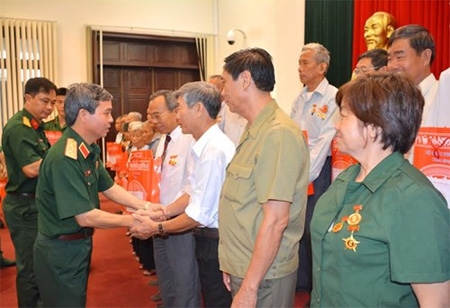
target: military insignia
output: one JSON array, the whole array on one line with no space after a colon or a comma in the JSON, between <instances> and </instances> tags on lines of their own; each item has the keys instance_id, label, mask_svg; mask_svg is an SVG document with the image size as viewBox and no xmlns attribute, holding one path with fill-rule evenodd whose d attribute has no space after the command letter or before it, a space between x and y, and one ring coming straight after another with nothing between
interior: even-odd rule
<instances>
[{"instance_id":1,"label":"military insignia","mask_svg":"<svg viewBox=\"0 0 450 308\"><path fill-rule=\"evenodd\" d=\"M31 127L31 124L29 120L26 116L23 116L23 124L28 127Z\"/></svg>"},{"instance_id":2,"label":"military insignia","mask_svg":"<svg viewBox=\"0 0 450 308\"><path fill-rule=\"evenodd\" d=\"M66 142L65 151L64 150L64 155L75 160L77 160L77 144L76 140L72 138L68 138Z\"/></svg>"},{"instance_id":3,"label":"military insignia","mask_svg":"<svg viewBox=\"0 0 450 308\"><path fill-rule=\"evenodd\" d=\"M348 217L349 216L345 216L340 220L342 221L338 223L333 226L332 231L335 233L339 232L343 227L345 222L347 221Z\"/></svg>"},{"instance_id":4,"label":"military insignia","mask_svg":"<svg viewBox=\"0 0 450 308\"><path fill-rule=\"evenodd\" d=\"M33 118L31 121L31 125L35 131L36 130L39 128L40 124Z\"/></svg>"},{"instance_id":5,"label":"military insignia","mask_svg":"<svg viewBox=\"0 0 450 308\"><path fill-rule=\"evenodd\" d=\"M314 103L311 111L311 115L315 115L314 114L321 118L322 120L326 119L328 111L328 105L324 105L320 107L315 104Z\"/></svg>"},{"instance_id":6,"label":"military insignia","mask_svg":"<svg viewBox=\"0 0 450 308\"><path fill-rule=\"evenodd\" d=\"M349 250L353 250L355 253L357 247L360 242L355 240L353 236L353 231L350 236L350 237L341 239L343 240L345 244L345 248Z\"/></svg>"},{"instance_id":7,"label":"military insignia","mask_svg":"<svg viewBox=\"0 0 450 308\"><path fill-rule=\"evenodd\" d=\"M169 158L169 165L174 166L177 164L177 159L178 155L171 155Z\"/></svg>"},{"instance_id":8,"label":"military insignia","mask_svg":"<svg viewBox=\"0 0 450 308\"><path fill-rule=\"evenodd\" d=\"M85 159L86 159L90 152L89 151L87 147L84 143L83 141L79 146L78 148L82 154Z\"/></svg>"},{"instance_id":9,"label":"military insignia","mask_svg":"<svg viewBox=\"0 0 450 308\"><path fill-rule=\"evenodd\" d=\"M362 215L359 213L363 208L362 204L358 204L353 206L354 213L349 216L344 216L339 223L337 223L333 226L332 231L336 233L342 230L345 222L347 222L348 226L347 228L351 233L350 237L341 239L344 241L345 249L352 250L355 252L357 247L360 242L353 237L354 233L360 230L360 225L359 225L362 220Z\"/></svg>"},{"instance_id":10,"label":"military insignia","mask_svg":"<svg viewBox=\"0 0 450 308\"><path fill-rule=\"evenodd\" d=\"M338 223L333 226L332 231L335 233L339 232L342 228L343 227L343 223L342 221Z\"/></svg>"}]
</instances>

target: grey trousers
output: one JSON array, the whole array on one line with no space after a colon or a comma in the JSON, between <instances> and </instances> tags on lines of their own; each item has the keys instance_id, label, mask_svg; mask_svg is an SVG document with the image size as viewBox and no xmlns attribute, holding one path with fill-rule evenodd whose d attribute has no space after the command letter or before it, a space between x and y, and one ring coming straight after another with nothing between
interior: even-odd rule
<instances>
[{"instance_id":1,"label":"grey trousers","mask_svg":"<svg viewBox=\"0 0 450 308\"><path fill-rule=\"evenodd\" d=\"M155 262L158 279L158 284L165 308L174 307L201 307L201 298L199 277L196 257L195 256L195 242L192 230L182 233L168 236L167 238L163 238L156 236L154 238L154 248Z\"/></svg>"}]
</instances>

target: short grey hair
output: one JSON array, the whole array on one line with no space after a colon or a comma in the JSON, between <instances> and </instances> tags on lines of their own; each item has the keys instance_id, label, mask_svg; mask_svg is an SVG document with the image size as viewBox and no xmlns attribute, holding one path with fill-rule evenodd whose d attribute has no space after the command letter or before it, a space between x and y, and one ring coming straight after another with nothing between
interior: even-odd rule
<instances>
[{"instance_id":1,"label":"short grey hair","mask_svg":"<svg viewBox=\"0 0 450 308\"><path fill-rule=\"evenodd\" d=\"M159 90L151 95L149 99L149 103L158 97L162 96L164 97L166 106L169 111L171 111L177 108L178 105L176 100L173 94L173 91L169 90Z\"/></svg>"},{"instance_id":2,"label":"short grey hair","mask_svg":"<svg viewBox=\"0 0 450 308\"><path fill-rule=\"evenodd\" d=\"M143 122L141 121L133 121L128 124L128 126L129 132L133 132L133 131L142 129L143 125Z\"/></svg>"},{"instance_id":3,"label":"short grey hair","mask_svg":"<svg viewBox=\"0 0 450 308\"><path fill-rule=\"evenodd\" d=\"M101 101L112 101L113 97L107 90L100 86L96 84L90 83L76 83L69 86L66 96L64 107L65 115L67 126L72 126L75 122L77 118L78 114L81 109L87 110L90 114L94 114L96 109Z\"/></svg>"},{"instance_id":4,"label":"short grey hair","mask_svg":"<svg viewBox=\"0 0 450 308\"><path fill-rule=\"evenodd\" d=\"M303 52L307 50L311 50L315 51L314 59L318 64L322 63L326 63L328 68L330 64L330 55L328 50L322 45L318 43L309 43L305 45L304 45L302 49L302 53Z\"/></svg>"},{"instance_id":5,"label":"short grey hair","mask_svg":"<svg viewBox=\"0 0 450 308\"><path fill-rule=\"evenodd\" d=\"M183 85L180 89L175 92L175 98L182 97L185 101L189 108L190 108L199 102L203 104L209 115L212 119L216 119L221 107L221 100L219 92L215 86L207 82L197 81L199 82L190 82Z\"/></svg>"},{"instance_id":6,"label":"short grey hair","mask_svg":"<svg viewBox=\"0 0 450 308\"><path fill-rule=\"evenodd\" d=\"M142 121L142 114L140 112L134 111L132 111L128 113L127 117L128 119L131 118L133 122L134 121Z\"/></svg>"}]
</instances>

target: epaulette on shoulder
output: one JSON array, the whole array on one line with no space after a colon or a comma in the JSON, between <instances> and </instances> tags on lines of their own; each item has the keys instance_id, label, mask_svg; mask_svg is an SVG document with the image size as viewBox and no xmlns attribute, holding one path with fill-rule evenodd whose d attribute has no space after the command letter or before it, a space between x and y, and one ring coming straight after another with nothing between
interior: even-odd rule
<instances>
[{"instance_id":1,"label":"epaulette on shoulder","mask_svg":"<svg viewBox=\"0 0 450 308\"><path fill-rule=\"evenodd\" d=\"M28 118L25 116L23 116L22 121L23 124L28 127L31 127L31 124L29 118Z\"/></svg>"},{"instance_id":2,"label":"epaulette on shoulder","mask_svg":"<svg viewBox=\"0 0 450 308\"><path fill-rule=\"evenodd\" d=\"M77 160L77 142L76 140L72 138L68 138L66 142L65 150L64 155L75 160Z\"/></svg>"}]
</instances>

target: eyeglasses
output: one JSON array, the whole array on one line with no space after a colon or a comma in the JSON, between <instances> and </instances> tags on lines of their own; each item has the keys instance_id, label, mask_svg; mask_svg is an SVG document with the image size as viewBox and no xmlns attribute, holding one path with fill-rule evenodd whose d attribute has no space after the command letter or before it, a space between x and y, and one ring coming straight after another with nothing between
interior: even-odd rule
<instances>
[{"instance_id":1,"label":"eyeglasses","mask_svg":"<svg viewBox=\"0 0 450 308\"><path fill-rule=\"evenodd\" d=\"M152 120L156 120L157 121L161 119L162 117L162 116L171 111L172 110L167 110L161 113L158 112L156 113L149 114L149 115Z\"/></svg>"},{"instance_id":2,"label":"eyeglasses","mask_svg":"<svg viewBox=\"0 0 450 308\"><path fill-rule=\"evenodd\" d=\"M376 70L380 67L372 67L370 68L363 67L359 68L355 68L353 71L355 75L364 74L368 72L368 71L375 70Z\"/></svg>"}]
</instances>

